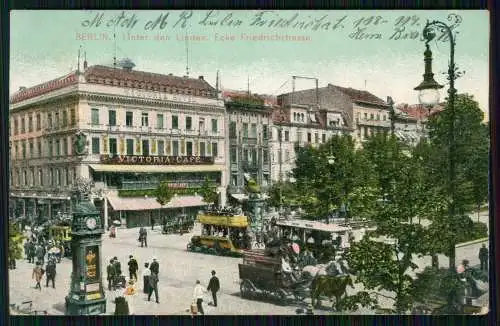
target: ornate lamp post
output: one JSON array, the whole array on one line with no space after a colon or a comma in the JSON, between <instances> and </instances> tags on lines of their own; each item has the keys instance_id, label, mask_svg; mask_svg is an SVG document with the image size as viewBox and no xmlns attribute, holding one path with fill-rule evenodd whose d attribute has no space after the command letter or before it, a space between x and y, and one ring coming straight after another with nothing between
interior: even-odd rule
<instances>
[{"instance_id":1,"label":"ornate lamp post","mask_svg":"<svg viewBox=\"0 0 500 326\"><path fill-rule=\"evenodd\" d=\"M449 173L448 177L449 195L450 199L449 204L449 223L453 224L455 216L455 185L456 181L455 164L455 112L455 106L454 106L456 91L454 85L456 78L460 76L455 65L454 57L456 44L454 36L452 32L452 27L440 21L428 21L423 30L423 35L425 39L426 49L424 53L425 70L423 82L413 89L419 91L419 102L426 106L432 106L438 103L439 99L439 89L443 87L434 80L432 70L432 53L429 48L429 42L433 40L436 36L436 31L443 33L450 42L450 57L448 69L448 78L449 82L448 97L448 108L450 116L449 133ZM449 265L450 271L454 271L456 258L455 251L455 243L450 243L449 254ZM456 25L460 23L462 18L455 14L450 14L447 19Z\"/></svg>"}]
</instances>

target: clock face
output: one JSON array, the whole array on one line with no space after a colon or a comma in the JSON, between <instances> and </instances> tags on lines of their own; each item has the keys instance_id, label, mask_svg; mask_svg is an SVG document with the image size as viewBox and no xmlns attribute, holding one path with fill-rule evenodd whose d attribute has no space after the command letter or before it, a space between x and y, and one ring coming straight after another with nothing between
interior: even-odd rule
<instances>
[{"instance_id":1,"label":"clock face","mask_svg":"<svg viewBox=\"0 0 500 326\"><path fill-rule=\"evenodd\" d=\"M86 225L89 229L94 230L97 224L97 223L96 219L93 217L91 217L86 219Z\"/></svg>"}]
</instances>

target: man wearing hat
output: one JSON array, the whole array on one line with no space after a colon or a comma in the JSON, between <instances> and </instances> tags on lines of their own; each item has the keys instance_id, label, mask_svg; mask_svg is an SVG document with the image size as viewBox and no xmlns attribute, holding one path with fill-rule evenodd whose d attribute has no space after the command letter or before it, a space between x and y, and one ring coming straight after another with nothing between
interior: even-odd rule
<instances>
[{"instance_id":1,"label":"man wearing hat","mask_svg":"<svg viewBox=\"0 0 500 326\"><path fill-rule=\"evenodd\" d=\"M208 292L209 290L212 294L213 302L214 307L217 307L217 297L216 295L220 288L220 286L219 279L214 275L216 274L215 270L212 270L211 275L212 273L212 276L209 282L207 289Z\"/></svg>"},{"instance_id":2,"label":"man wearing hat","mask_svg":"<svg viewBox=\"0 0 500 326\"><path fill-rule=\"evenodd\" d=\"M153 257L152 260L153 260L150 266L151 273L153 273L157 275L159 274L159 263L157 261L156 257Z\"/></svg>"},{"instance_id":3,"label":"man wearing hat","mask_svg":"<svg viewBox=\"0 0 500 326\"><path fill-rule=\"evenodd\" d=\"M129 266L129 273L130 279L134 279L137 280L137 276L138 264L134 257L131 254L129 257L128 268Z\"/></svg>"}]
</instances>

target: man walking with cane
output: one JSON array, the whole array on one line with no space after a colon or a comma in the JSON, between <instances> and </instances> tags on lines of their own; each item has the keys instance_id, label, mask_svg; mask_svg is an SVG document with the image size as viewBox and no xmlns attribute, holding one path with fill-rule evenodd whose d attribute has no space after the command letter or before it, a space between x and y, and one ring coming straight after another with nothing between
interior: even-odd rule
<instances>
[{"instance_id":1,"label":"man walking with cane","mask_svg":"<svg viewBox=\"0 0 500 326\"><path fill-rule=\"evenodd\" d=\"M209 290L212 294L213 302L214 307L217 307L217 292L219 291L220 287L219 279L214 275L216 274L215 270L212 270L211 275L212 273L212 276L209 282L207 289L208 292Z\"/></svg>"}]
</instances>

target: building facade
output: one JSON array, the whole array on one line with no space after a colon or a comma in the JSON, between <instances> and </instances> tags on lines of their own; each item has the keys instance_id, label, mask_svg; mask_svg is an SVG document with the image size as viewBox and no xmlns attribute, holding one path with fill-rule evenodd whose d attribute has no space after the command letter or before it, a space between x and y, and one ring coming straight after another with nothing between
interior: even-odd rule
<instances>
[{"instance_id":1,"label":"building facade","mask_svg":"<svg viewBox=\"0 0 500 326\"><path fill-rule=\"evenodd\" d=\"M291 173L295 166L296 148L308 145L316 146L327 141L334 135L349 134L352 130L351 122L349 118L349 113L343 110L341 104L330 96L327 88L320 88L279 95L277 101L278 105L274 108L273 115L272 148L272 175L273 181L293 181Z\"/></svg>"},{"instance_id":2,"label":"building facade","mask_svg":"<svg viewBox=\"0 0 500 326\"><path fill-rule=\"evenodd\" d=\"M228 190L232 197L238 200L246 199L245 179L249 177L253 178L261 187L264 192L270 183L271 179L271 152L270 139L272 124L272 108L265 105L263 100L257 96L243 95L226 97L226 108L228 131L227 137L228 149L228 165L229 181Z\"/></svg>"},{"instance_id":3,"label":"building facade","mask_svg":"<svg viewBox=\"0 0 500 326\"><path fill-rule=\"evenodd\" d=\"M197 79L156 74L133 70L129 67L86 66L83 72L74 72L60 80L52 81L33 88L21 90L12 96L10 116L12 127L11 143L12 159L11 196L23 200L22 208L33 200L36 209L45 203L50 207L41 213L51 218L55 209L69 211L75 199L76 183L77 178L92 181L101 191L99 195L106 220L119 219L131 226L149 223L154 214L160 214L160 209L183 211L198 208L205 204L196 192L207 178L218 190L221 205L225 203L227 182L225 148L225 108L216 91L201 76ZM160 181L167 181L177 195L164 207L160 206L155 200L153 191Z\"/></svg>"}]
</instances>

